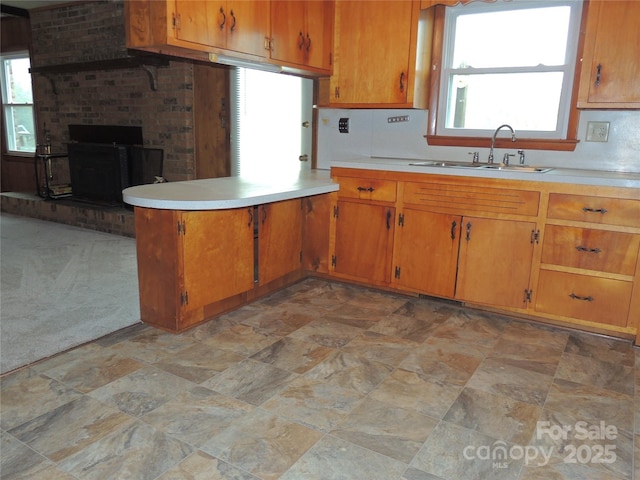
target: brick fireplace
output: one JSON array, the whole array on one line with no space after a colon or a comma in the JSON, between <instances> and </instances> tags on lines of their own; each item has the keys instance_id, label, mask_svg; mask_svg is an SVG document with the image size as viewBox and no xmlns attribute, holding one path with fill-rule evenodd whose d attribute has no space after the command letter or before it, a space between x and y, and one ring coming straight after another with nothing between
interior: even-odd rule
<instances>
[{"instance_id":1,"label":"brick fireplace","mask_svg":"<svg viewBox=\"0 0 640 480\"><path fill-rule=\"evenodd\" d=\"M70 3L48 8L36 9L31 12L31 62L38 138L43 140L48 133L53 152L65 152L69 136L68 125L112 125L141 127L144 147L164 149L163 176L169 181L189 180L195 178L194 114L194 66L192 62L163 57L161 66L143 64L136 53L127 50L125 36L124 1L116 0ZM4 211L54 220L58 217L64 223L86 224L88 217L104 218L105 212L92 212L90 207L78 207L72 212L62 200L48 200L41 207L35 195L24 205L24 194L7 197L3 194L2 207ZM52 184L70 183L68 161L63 158L52 161ZM130 212L117 212L114 223L101 228L100 222L89 221L89 227L120 233Z\"/></svg>"}]
</instances>

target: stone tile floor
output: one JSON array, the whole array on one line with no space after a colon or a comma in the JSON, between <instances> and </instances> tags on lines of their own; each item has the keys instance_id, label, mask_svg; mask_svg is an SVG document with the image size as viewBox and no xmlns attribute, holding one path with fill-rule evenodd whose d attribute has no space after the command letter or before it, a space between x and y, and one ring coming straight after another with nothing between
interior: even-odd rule
<instances>
[{"instance_id":1,"label":"stone tile floor","mask_svg":"<svg viewBox=\"0 0 640 480\"><path fill-rule=\"evenodd\" d=\"M627 342L521 322L448 303L389 294L312 278L178 336L140 324L0 378L1 475L2 479L155 479L296 480L579 479L640 479L640 351Z\"/></svg>"}]
</instances>

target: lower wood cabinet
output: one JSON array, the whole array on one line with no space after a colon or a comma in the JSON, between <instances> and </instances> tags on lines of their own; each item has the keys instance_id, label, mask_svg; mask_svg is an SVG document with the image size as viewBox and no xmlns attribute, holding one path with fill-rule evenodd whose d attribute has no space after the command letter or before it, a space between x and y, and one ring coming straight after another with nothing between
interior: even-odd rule
<instances>
[{"instance_id":1,"label":"lower wood cabinet","mask_svg":"<svg viewBox=\"0 0 640 480\"><path fill-rule=\"evenodd\" d=\"M536 224L530 222L484 218L464 217L462 224L462 236L458 266L458 275L455 298L463 301L502 307L527 308L529 286Z\"/></svg>"},{"instance_id":2,"label":"lower wood cabinet","mask_svg":"<svg viewBox=\"0 0 640 480\"><path fill-rule=\"evenodd\" d=\"M397 288L437 296L453 298L455 293L455 289L462 217L458 215L444 214L407 208L399 215L397 235L394 245L394 269L392 283Z\"/></svg>"},{"instance_id":3,"label":"lower wood cabinet","mask_svg":"<svg viewBox=\"0 0 640 480\"><path fill-rule=\"evenodd\" d=\"M335 249L331 261L333 272L376 285L388 285L390 278L395 215L395 209L384 205L376 205L340 200L334 210L335 228Z\"/></svg>"},{"instance_id":4,"label":"lower wood cabinet","mask_svg":"<svg viewBox=\"0 0 640 480\"><path fill-rule=\"evenodd\" d=\"M259 285L265 285L275 280L301 268L302 244L302 199L292 200L265 204L258 207L258 258L259 262L257 279Z\"/></svg>"},{"instance_id":5,"label":"lower wood cabinet","mask_svg":"<svg viewBox=\"0 0 640 480\"><path fill-rule=\"evenodd\" d=\"M168 331L180 332L218 314L241 305L252 298L269 292L269 285L275 283L274 288L285 286L277 281L290 276L293 281L301 277L302 222L301 199L296 199L253 207L223 210L195 211L178 211L135 207L135 214L141 318L144 322Z\"/></svg>"},{"instance_id":6,"label":"lower wood cabinet","mask_svg":"<svg viewBox=\"0 0 640 480\"><path fill-rule=\"evenodd\" d=\"M536 311L608 325L620 327L627 327L633 284L628 281L590 275L549 270L543 269L540 273L536 305Z\"/></svg>"},{"instance_id":7,"label":"lower wood cabinet","mask_svg":"<svg viewBox=\"0 0 640 480\"><path fill-rule=\"evenodd\" d=\"M597 187L541 182L473 178L357 169L334 168L332 174L340 186L330 223L329 255L333 264L327 273L340 279L412 293L458 300L467 304L553 323L623 337L635 336L640 344L640 192L627 188Z\"/></svg>"}]
</instances>

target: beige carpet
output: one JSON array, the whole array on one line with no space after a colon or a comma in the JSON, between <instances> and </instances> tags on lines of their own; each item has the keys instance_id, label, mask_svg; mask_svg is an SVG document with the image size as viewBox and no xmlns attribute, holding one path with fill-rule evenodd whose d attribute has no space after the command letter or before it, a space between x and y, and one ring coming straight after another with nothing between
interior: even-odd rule
<instances>
[{"instance_id":1,"label":"beige carpet","mask_svg":"<svg viewBox=\"0 0 640 480\"><path fill-rule=\"evenodd\" d=\"M135 244L135 239L3 213L0 217L0 281L1 296L0 311L0 372L4 373L131 325L140 322Z\"/></svg>"}]
</instances>

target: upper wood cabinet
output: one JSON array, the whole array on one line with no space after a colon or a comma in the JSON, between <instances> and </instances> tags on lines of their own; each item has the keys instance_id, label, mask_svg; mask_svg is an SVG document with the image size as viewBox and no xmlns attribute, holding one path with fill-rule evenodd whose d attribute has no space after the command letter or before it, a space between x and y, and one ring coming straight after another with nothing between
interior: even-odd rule
<instances>
[{"instance_id":1,"label":"upper wood cabinet","mask_svg":"<svg viewBox=\"0 0 640 480\"><path fill-rule=\"evenodd\" d=\"M425 53L429 52L430 48L419 49L419 37L425 37L423 28L419 30L419 26L423 26L432 12L425 10L421 17L420 2L405 0L366 1L338 0L336 4L336 17L334 37L334 66L327 94L329 98L321 101L337 106L398 107L426 108L426 96L428 63L422 60Z\"/></svg>"},{"instance_id":2,"label":"upper wood cabinet","mask_svg":"<svg viewBox=\"0 0 640 480\"><path fill-rule=\"evenodd\" d=\"M590 0L585 34L584 49L578 98L578 107L591 109L604 108L609 109L640 108L640 64L638 60L640 55L640 3L636 0L620 1L616 0Z\"/></svg>"},{"instance_id":3,"label":"upper wood cabinet","mask_svg":"<svg viewBox=\"0 0 640 480\"><path fill-rule=\"evenodd\" d=\"M207 60L210 53L226 53L230 52L243 58L256 59L268 57L269 13L269 3L262 1L232 1L188 0L131 0L125 2L127 47L183 57Z\"/></svg>"},{"instance_id":4,"label":"upper wood cabinet","mask_svg":"<svg viewBox=\"0 0 640 480\"><path fill-rule=\"evenodd\" d=\"M330 73L332 65L332 50L334 11L335 2L331 0L314 1L292 0L272 0L270 4L271 18L271 30L270 53L272 59L284 64L289 64L312 67Z\"/></svg>"},{"instance_id":5,"label":"upper wood cabinet","mask_svg":"<svg viewBox=\"0 0 640 480\"><path fill-rule=\"evenodd\" d=\"M239 1L219 2L205 1L210 9L214 10L209 17L216 19L212 34L214 40L213 45L225 49L257 56L267 56L268 52L266 48L268 44L265 40L269 31L269 1Z\"/></svg>"}]
</instances>

